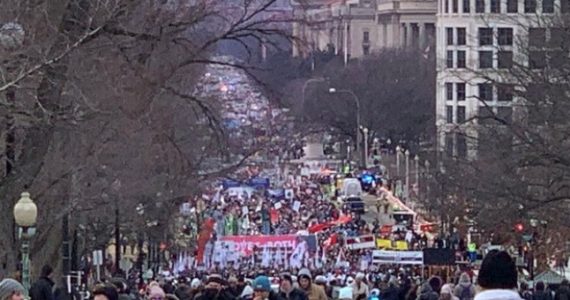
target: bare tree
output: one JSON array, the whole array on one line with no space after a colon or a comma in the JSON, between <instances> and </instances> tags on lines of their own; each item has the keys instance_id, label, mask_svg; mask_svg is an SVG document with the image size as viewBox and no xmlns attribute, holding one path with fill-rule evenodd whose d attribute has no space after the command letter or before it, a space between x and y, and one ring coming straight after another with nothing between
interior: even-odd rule
<instances>
[{"instance_id":1,"label":"bare tree","mask_svg":"<svg viewBox=\"0 0 570 300\"><path fill-rule=\"evenodd\" d=\"M525 224L525 233L530 234L536 233L537 229L529 225L531 220L540 220L549 224L545 234L536 234L538 244L542 245L541 264L546 263L546 253L561 254L566 246L562 241L567 230L559 230L569 226L567 219L570 198L568 177L569 167L567 154L570 146L567 141L569 125L566 115L569 111L568 100L570 90L568 47L568 15L564 13L550 16L542 15L514 15L510 23L517 31L516 35L507 35L508 28L499 33L495 30L493 38L498 39L499 46L492 51L498 54L499 70L472 69L463 73L467 82L478 86L479 94L471 96L478 101L479 112L458 126L456 131L467 141L471 157L452 157L445 166L449 184L463 191L468 216L474 218L482 229L509 237L512 244L521 244L521 233L514 232L514 225L520 223Z\"/></svg>"},{"instance_id":2,"label":"bare tree","mask_svg":"<svg viewBox=\"0 0 570 300\"><path fill-rule=\"evenodd\" d=\"M212 56L220 42L230 40L248 49L247 39L261 40L275 36L290 37L290 33L278 25L292 21L282 18L259 17L273 4L275 0L236 2L200 0L196 1L102 1L70 0L66 1L9 1L0 15L1 62L0 103L6 122L5 156L6 172L0 183L0 190L6 199L0 202L2 235L0 247L0 265L4 271L15 270L18 244L13 235L12 208L21 191L30 186L40 212L32 259L35 267L59 260L58 251L62 241L61 221L73 211L75 222L89 221L99 215L101 223L110 222L113 208L119 205L128 220L134 218L134 207L141 202L164 202L168 208L195 191L199 180L229 171L255 150L243 147L238 160L217 168L204 165L204 157L220 155L228 138L219 123L219 105L217 99L200 99L192 91L207 64L226 65L247 70L248 62L219 61Z\"/></svg>"}]
</instances>

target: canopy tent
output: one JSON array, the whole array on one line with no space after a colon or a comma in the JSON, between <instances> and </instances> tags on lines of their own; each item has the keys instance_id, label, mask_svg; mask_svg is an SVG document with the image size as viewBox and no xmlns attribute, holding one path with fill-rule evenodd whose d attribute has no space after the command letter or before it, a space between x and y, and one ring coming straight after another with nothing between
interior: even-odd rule
<instances>
[{"instance_id":1,"label":"canopy tent","mask_svg":"<svg viewBox=\"0 0 570 300\"><path fill-rule=\"evenodd\" d=\"M561 283L565 278L565 277L551 270L548 270L534 277L536 278L532 281L537 282L541 281L550 285L556 285Z\"/></svg>"}]
</instances>

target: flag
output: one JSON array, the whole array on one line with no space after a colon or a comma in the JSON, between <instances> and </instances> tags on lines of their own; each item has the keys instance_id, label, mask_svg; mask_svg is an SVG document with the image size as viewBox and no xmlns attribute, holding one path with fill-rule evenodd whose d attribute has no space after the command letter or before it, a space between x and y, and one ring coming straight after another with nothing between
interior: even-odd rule
<instances>
[{"instance_id":1,"label":"flag","mask_svg":"<svg viewBox=\"0 0 570 300\"><path fill-rule=\"evenodd\" d=\"M340 266L344 265L345 260L344 249L340 248L342 249L339 249L339 252L337 257L336 264L337 267L342 267Z\"/></svg>"},{"instance_id":2,"label":"flag","mask_svg":"<svg viewBox=\"0 0 570 300\"><path fill-rule=\"evenodd\" d=\"M338 240L338 234L336 233L334 233L330 235L328 239L323 242L323 247L326 248L324 249L329 248L337 244Z\"/></svg>"},{"instance_id":3,"label":"flag","mask_svg":"<svg viewBox=\"0 0 570 300\"><path fill-rule=\"evenodd\" d=\"M332 222L330 223L322 223L313 225L308 228L309 233L316 233L324 230L333 226Z\"/></svg>"},{"instance_id":4,"label":"flag","mask_svg":"<svg viewBox=\"0 0 570 300\"><path fill-rule=\"evenodd\" d=\"M262 263L261 263L263 267L269 267L270 265L271 259L271 255L268 246L265 246L262 257Z\"/></svg>"},{"instance_id":5,"label":"flag","mask_svg":"<svg viewBox=\"0 0 570 300\"><path fill-rule=\"evenodd\" d=\"M347 237L345 240L345 245L347 249L354 250L368 249L372 249L376 248L376 244L374 235L361 235L363 236L353 237Z\"/></svg>"},{"instance_id":6,"label":"flag","mask_svg":"<svg viewBox=\"0 0 570 300\"><path fill-rule=\"evenodd\" d=\"M208 218L204 223L200 232L198 239L198 245L197 260L201 263L204 259L204 253L205 251L206 245L210 239L212 233L214 229L214 226L215 222L212 218Z\"/></svg>"}]
</instances>

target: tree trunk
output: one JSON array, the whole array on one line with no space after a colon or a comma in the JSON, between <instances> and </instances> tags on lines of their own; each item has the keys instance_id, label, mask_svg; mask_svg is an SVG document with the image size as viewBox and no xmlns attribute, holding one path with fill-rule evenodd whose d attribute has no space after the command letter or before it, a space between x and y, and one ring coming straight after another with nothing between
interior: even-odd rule
<instances>
[{"instance_id":1,"label":"tree trunk","mask_svg":"<svg viewBox=\"0 0 570 300\"><path fill-rule=\"evenodd\" d=\"M55 120L52 114L50 120L46 120L43 109L53 112L57 112L61 103L61 96L67 81L67 60L64 59L45 68L44 75L37 89L37 98L42 107L36 109L39 121L25 130L22 153L17 159L12 173L0 182L0 194L5 197L4 201L0 201L0 227L0 267L5 276L11 276L16 269L17 263L17 242L13 237L16 230L13 215L13 207L21 192L33 184L44 165L46 155L49 151L55 131L53 124ZM86 29L85 22L88 22L89 0L70 0L63 15L59 29L60 34L48 52L48 57L54 57L65 50L69 44L77 40ZM35 199L38 206L39 215L38 222L38 235L35 239L36 243L32 245L31 257L33 270L40 268L44 263L53 262L58 255L61 243L61 231L59 226L54 226L43 228L42 224L49 220L50 216L42 215L42 206L48 203L50 199Z\"/></svg>"}]
</instances>

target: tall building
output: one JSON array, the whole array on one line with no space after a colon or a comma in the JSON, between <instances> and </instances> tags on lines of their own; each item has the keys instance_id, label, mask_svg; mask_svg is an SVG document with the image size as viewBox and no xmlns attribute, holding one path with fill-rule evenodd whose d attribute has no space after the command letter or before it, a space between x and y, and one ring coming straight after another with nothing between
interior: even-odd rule
<instances>
[{"instance_id":1,"label":"tall building","mask_svg":"<svg viewBox=\"0 0 570 300\"><path fill-rule=\"evenodd\" d=\"M300 38L300 42L295 43L293 50L293 56L306 55L314 51L334 50L338 54L343 54L346 59L361 57L383 48L406 47L415 47L425 51L430 45L433 50L435 41L435 18L437 2L434 0L292 0L293 14L299 21L293 25L293 34Z\"/></svg>"},{"instance_id":2,"label":"tall building","mask_svg":"<svg viewBox=\"0 0 570 300\"><path fill-rule=\"evenodd\" d=\"M513 65L531 69L538 63L534 61L547 52L542 49L535 55L530 50L534 43L543 44L547 39L556 40L558 34L556 30L544 28L552 17L568 10L569 6L566 0L440 0L438 4L436 53L437 59L436 112L439 150L446 152L448 156L473 157L477 155L477 141L482 139L481 125L485 125L486 116L492 113L509 123L517 113L515 104L519 99L514 96L516 87L512 80L512 71Z\"/></svg>"}]
</instances>

